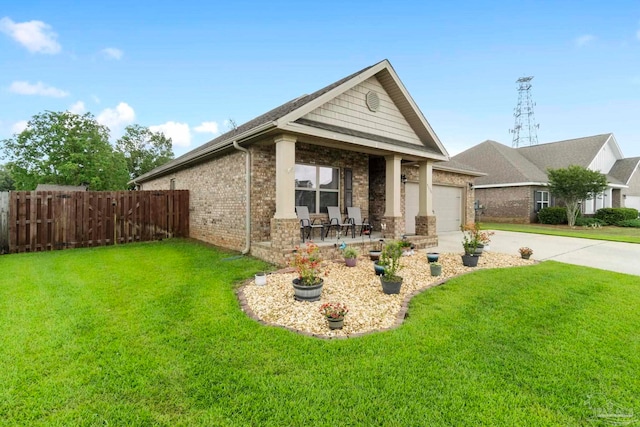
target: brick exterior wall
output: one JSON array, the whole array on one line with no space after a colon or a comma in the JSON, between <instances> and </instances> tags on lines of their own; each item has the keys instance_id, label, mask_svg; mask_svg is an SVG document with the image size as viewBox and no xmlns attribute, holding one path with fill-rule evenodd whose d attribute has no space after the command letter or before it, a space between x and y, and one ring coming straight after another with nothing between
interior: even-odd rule
<instances>
[{"instance_id":1,"label":"brick exterior wall","mask_svg":"<svg viewBox=\"0 0 640 427\"><path fill-rule=\"evenodd\" d=\"M190 237L219 246L237 250L243 249L245 244L245 153L235 151L228 154L142 184L142 190L169 189L171 179L175 179L175 189L186 189L190 191L189 205L190 215Z\"/></svg>"},{"instance_id":2,"label":"brick exterior wall","mask_svg":"<svg viewBox=\"0 0 640 427\"><path fill-rule=\"evenodd\" d=\"M537 189L546 190L544 187L521 186L519 187L485 188L481 189L475 189L476 197L484 208L479 216L479 220L483 222L529 223L536 222L534 193Z\"/></svg>"}]
</instances>

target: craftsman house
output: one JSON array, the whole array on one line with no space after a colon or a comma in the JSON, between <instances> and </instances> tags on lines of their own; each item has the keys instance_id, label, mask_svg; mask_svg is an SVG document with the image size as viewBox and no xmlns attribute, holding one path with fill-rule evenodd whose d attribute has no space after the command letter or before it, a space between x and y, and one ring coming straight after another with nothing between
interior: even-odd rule
<instances>
[{"instance_id":1,"label":"craftsman house","mask_svg":"<svg viewBox=\"0 0 640 427\"><path fill-rule=\"evenodd\" d=\"M344 214L349 206L359 207L377 232L384 230L386 237L399 238L408 234L419 247L437 245L437 232L459 229L460 224L474 219L472 180L480 174L448 161L448 153L386 59L310 94L294 99L137 178L134 182L140 189L188 189L190 193L190 237L250 254L282 265L295 246L301 243L300 223L296 216L295 206L307 206L312 218L327 222L327 206L338 206Z\"/></svg>"},{"instance_id":2,"label":"craftsman house","mask_svg":"<svg viewBox=\"0 0 640 427\"><path fill-rule=\"evenodd\" d=\"M481 221L512 222L526 223L535 222L537 211L548 206L554 206L555 201L548 191L547 169L566 168L572 164L599 171L607 176L609 185L605 192L590 200L583 201L581 205L582 213L589 215L604 207L627 207L640 208L640 157L624 158L613 134L609 133L587 137L517 148L512 148L494 141L489 140L475 146L453 157L457 161L487 174L475 180L475 194L478 204L482 206Z\"/></svg>"}]
</instances>

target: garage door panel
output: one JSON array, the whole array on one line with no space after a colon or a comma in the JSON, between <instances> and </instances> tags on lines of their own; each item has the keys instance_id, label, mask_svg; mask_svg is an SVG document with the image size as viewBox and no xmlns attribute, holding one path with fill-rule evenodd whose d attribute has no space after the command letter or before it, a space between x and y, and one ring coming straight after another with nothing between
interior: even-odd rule
<instances>
[{"instance_id":1,"label":"garage door panel","mask_svg":"<svg viewBox=\"0 0 640 427\"><path fill-rule=\"evenodd\" d=\"M433 185L433 200L434 210L436 217L436 233L454 231L459 230L462 222L462 189L458 187L441 186Z\"/></svg>"}]
</instances>

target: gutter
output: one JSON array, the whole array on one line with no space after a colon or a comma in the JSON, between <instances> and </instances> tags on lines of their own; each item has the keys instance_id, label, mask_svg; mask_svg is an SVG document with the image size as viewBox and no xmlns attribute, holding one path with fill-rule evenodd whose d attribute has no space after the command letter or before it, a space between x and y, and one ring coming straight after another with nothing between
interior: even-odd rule
<instances>
[{"instance_id":1,"label":"gutter","mask_svg":"<svg viewBox=\"0 0 640 427\"><path fill-rule=\"evenodd\" d=\"M250 152L246 148L239 146L238 141L234 139L232 143L234 148L245 153L245 190L246 198L245 221L245 246L241 253L245 255L249 253L251 244L251 192L250 194L251 186L250 154Z\"/></svg>"}]
</instances>

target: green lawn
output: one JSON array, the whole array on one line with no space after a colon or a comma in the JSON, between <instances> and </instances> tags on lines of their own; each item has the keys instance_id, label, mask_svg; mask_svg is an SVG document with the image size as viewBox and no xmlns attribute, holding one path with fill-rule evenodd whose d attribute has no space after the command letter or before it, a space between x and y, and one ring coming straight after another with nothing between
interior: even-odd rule
<instances>
[{"instance_id":1,"label":"green lawn","mask_svg":"<svg viewBox=\"0 0 640 427\"><path fill-rule=\"evenodd\" d=\"M633 243L640 243L640 228L625 227L607 226L599 228L581 227L570 228L566 225L523 224L493 223L482 223L482 229L508 231L561 236L602 240L611 241Z\"/></svg>"},{"instance_id":2,"label":"green lawn","mask_svg":"<svg viewBox=\"0 0 640 427\"><path fill-rule=\"evenodd\" d=\"M321 340L258 324L241 312L233 290L236 282L265 267L260 261L236 257L194 242L176 240L153 243L0 257L0 425L111 426L161 425L172 426L288 426L350 425L374 426L490 425L494 426L605 425L595 415L609 413L640 414L640 285L637 277L551 262L505 270L482 271L454 279L413 299L405 325L392 331L343 340Z\"/></svg>"}]
</instances>

